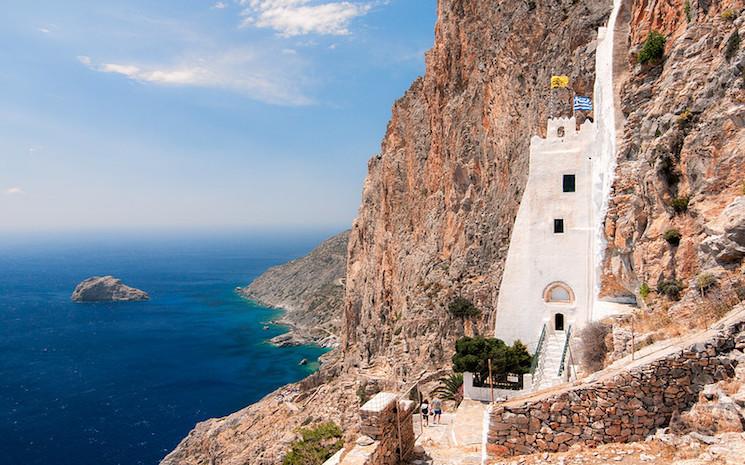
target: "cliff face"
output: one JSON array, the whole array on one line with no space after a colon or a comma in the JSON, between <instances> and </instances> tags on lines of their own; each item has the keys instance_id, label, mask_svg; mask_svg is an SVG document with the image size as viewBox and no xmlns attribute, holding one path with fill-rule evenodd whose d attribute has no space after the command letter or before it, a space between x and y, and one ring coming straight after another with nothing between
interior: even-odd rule
<instances>
[{"instance_id":1,"label":"cliff face","mask_svg":"<svg viewBox=\"0 0 745 465\"><path fill-rule=\"evenodd\" d=\"M232 416L201 423L163 463L168 464L278 464L298 426L332 418L354 436L356 391L366 377L410 381L422 371L447 366L455 338L468 331L492 333L498 291L512 227L527 176L529 136L544 133L546 117L569 114L571 90L549 90L550 75L566 73L576 94L591 95L594 79L594 52L598 26L604 25L611 8L610 0L547 0L543 1L439 0L435 44L426 57L426 72L395 105L380 154L371 159L358 218L350 234L340 351L333 351L319 373L304 382L290 385ZM715 221L743 187L742 51L728 61L722 58L723 41L743 20L722 20L721 13L736 1L707 2L691 0L693 20L686 23L683 0L628 0L625 12L631 54L621 53L629 68L620 83L623 112L627 119L621 133L618 171L605 229L609 242L604 294L625 297L634 293L642 280L676 272L679 277L692 276L713 257L698 244L712 236L735 252L741 229L730 217ZM665 62L655 66L638 67L630 60L651 27L669 35ZM445 307L458 293L470 299L483 311L471 327L450 316ZM680 174L674 189L660 177L660 154L674 154L671 166ZM660 237L667 224L674 224L684 235L680 246L672 251ZM691 202L686 215L672 215L671 197L691 193ZM721 269L732 275L741 265L737 262Z\"/></svg>"},{"instance_id":2,"label":"cliff face","mask_svg":"<svg viewBox=\"0 0 745 465\"><path fill-rule=\"evenodd\" d=\"M621 106L626 122L619 137L618 167L606 223L607 246L603 293L608 296L636 295L641 303L639 288L645 283L654 291L646 300L656 312L665 312L693 319L707 308L695 279L704 272L716 277L718 298L736 300L736 289L743 281L742 258L745 254L745 104L745 54L742 49L728 44L735 33L744 38L745 32L742 1L700 1L668 0L629 2L625 19L630 22L628 73L621 83ZM636 63L635 54L651 29L667 36L664 59L644 66ZM659 282L677 280L683 297L678 303L653 293ZM681 234L680 245L670 244L664 237L665 233L676 229Z\"/></svg>"},{"instance_id":3,"label":"cliff face","mask_svg":"<svg viewBox=\"0 0 745 465\"><path fill-rule=\"evenodd\" d=\"M426 72L395 105L380 154L371 159L360 211L350 237L347 286L342 343L347 365L392 367L404 378L416 368L440 366L451 356L454 339L464 333L463 323L449 316L446 304L459 293L472 300L483 312L471 330L491 333L501 277L511 230L527 177L529 136L545 132L546 117L569 114L571 93L569 89L550 90L549 83L552 74L566 74L578 95L592 95L597 28L606 22L611 6L610 0L528 2L443 0L439 1L435 45L426 57Z\"/></svg>"},{"instance_id":4,"label":"cliff face","mask_svg":"<svg viewBox=\"0 0 745 465\"><path fill-rule=\"evenodd\" d=\"M345 231L323 242L306 256L269 269L240 291L242 295L268 306L280 308L287 311L280 321L291 326L290 341L300 343L311 341L318 342L328 345L336 341L340 325L344 294L344 282L349 231Z\"/></svg>"}]
</instances>

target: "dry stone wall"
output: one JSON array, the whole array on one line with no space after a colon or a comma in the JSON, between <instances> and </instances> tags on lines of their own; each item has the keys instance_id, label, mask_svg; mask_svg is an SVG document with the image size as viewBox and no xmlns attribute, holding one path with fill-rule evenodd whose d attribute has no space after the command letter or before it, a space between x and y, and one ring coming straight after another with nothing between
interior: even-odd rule
<instances>
[{"instance_id":1,"label":"dry stone wall","mask_svg":"<svg viewBox=\"0 0 745 465\"><path fill-rule=\"evenodd\" d=\"M700 342L692 343L683 349L669 350L659 358L615 375L609 374L587 384L570 388L551 395L518 400L495 406L491 414L488 440L491 453L497 455L514 455L545 451L564 451L577 442L591 447L603 443L639 441L659 428L668 425L673 414L690 408L695 402L704 385L731 377L745 349L745 318L740 317L738 321L716 331Z\"/></svg>"}]
</instances>

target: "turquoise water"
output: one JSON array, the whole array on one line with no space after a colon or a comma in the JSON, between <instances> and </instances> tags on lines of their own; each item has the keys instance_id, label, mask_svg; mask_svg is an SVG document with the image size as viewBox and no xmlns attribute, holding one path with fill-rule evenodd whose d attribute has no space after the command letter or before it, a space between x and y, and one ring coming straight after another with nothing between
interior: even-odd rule
<instances>
[{"instance_id":1,"label":"turquoise water","mask_svg":"<svg viewBox=\"0 0 745 465\"><path fill-rule=\"evenodd\" d=\"M243 238L232 236L203 236L176 240L172 238L122 238L106 240L45 240L37 239L0 243L0 464L57 465L156 464L199 421L231 413L255 401L281 385L301 379L312 369L297 365L302 358L314 360L324 352L318 347L275 348L264 341L285 331L281 326L263 330L264 322L277 317L278 312L245 301L234 292L234 287L246 284L270 266L304 254L321 237ZM151 301L140 303L73 304L69 296L76 283L91 275L112 274L150 293Z\"/></svg>"}]
</instances>

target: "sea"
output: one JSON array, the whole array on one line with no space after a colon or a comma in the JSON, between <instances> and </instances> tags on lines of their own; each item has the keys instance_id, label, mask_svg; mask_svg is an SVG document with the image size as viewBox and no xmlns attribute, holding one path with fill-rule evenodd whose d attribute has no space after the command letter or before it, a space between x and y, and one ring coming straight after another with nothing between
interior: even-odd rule
<instances>
[{"instance_id":1,"label":"sea","mask_svg":"<svg viewBox=\"0 0 745 465\"><path fill-rule=\"evenodd\" d=\"M0 238L0 465L155 465L200 421L232 413L256 401L283 384L300 380L318 367L317 360L325 351L315 346L276 348L265 341L286 331L284 327L266 324L281 313L245 300L234 289L247 284L271 266L302 256L327 235L322 232L291 234L202 232L193 234L100 234L93 236L70 234ZM151 295L148 302L108 303L73 303L69 298L77 282L94 275L113 275ZM312 363L298 365L303 358Z\"/></svg>"}]
</instances>

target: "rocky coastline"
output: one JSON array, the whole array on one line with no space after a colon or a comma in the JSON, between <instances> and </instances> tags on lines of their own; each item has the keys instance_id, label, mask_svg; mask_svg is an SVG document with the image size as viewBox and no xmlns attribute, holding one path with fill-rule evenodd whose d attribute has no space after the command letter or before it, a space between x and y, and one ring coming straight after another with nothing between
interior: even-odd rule
<instances>
[{"instance_id":1,"label":"rocky coastline","mask_svg":"<svg viewBox=\"0 0 745 465\"><path fill-rule=\"evenodd\" d=\"M347 246L349 231L345 231L326 240L305 256L271 268L245 287L236 289L240 295L263 306L283 310L282 317L267 323L287 327L288 332L272 338L269 342L280 347L315 344L325 348L336 348L339 343L339 331L342 308L343 304Z\"/></svg>"}]
</instances>

